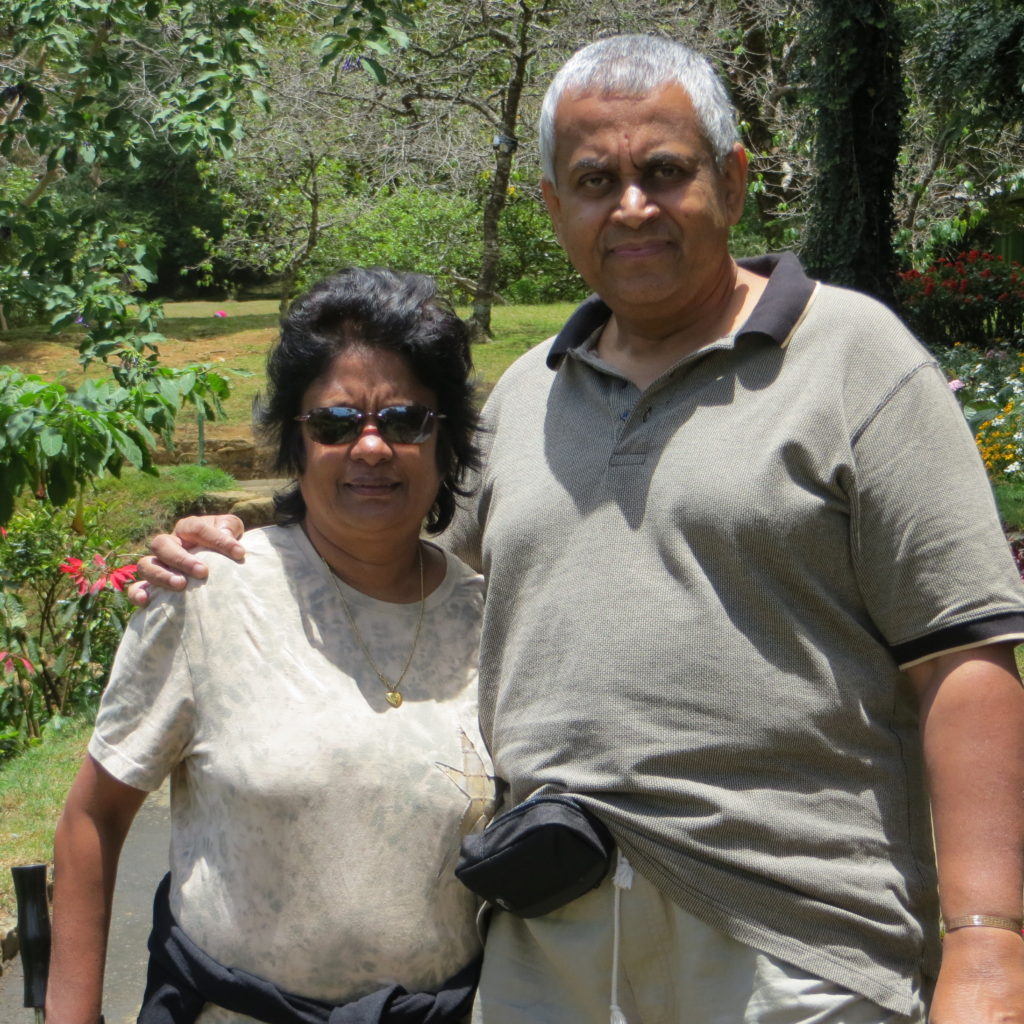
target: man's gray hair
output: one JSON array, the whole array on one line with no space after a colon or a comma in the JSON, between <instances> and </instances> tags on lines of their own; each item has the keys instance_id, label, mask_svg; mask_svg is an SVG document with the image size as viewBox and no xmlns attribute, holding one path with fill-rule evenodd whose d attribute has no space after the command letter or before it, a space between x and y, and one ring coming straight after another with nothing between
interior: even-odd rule
<instances>
[{"instance_id":1,"label":"man's gray hair","mask_svg":"<svg viewBox=\"0 0 1024 1024\"><path fill-rule=\"evenodd\" d=\"M681 43L660 37L639 35L624 35L599 40L576 52L558 71L545 94L538 123L540 153L544 177L555 184L555 114L559 102L566 93L593 93L633 97L645 96L659 87L674 82L685 90L692 103L719 170L724 169L726 159L738 137L734 107L721 80L707 59Z\"/></svg>"}]
</instances>

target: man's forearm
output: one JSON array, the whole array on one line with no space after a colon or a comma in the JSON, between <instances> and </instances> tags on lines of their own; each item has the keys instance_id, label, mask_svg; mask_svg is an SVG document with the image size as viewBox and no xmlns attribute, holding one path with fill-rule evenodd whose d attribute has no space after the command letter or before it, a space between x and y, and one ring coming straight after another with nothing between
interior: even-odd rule
<instances>
[{"instance_id":1,"label":"man's forearm","mask_svg":"<svg viewBox=\"0 0 1024 1024\"><path fill-rule=\"evenodd\" d=\"M1021 918L1024 895L1024 691L1017 676L1011 647L1005 646L947 656L910 670L921 699L921 733L934 822L941 906L946 922L968 915L989 915L1011 919ZM942 966L929 1020L931 1024L984 1024L1024 1022L1024 940L1011 931L992 927L964 927L947 934L944 942Z\"/></svg>"},{"instance_id":2,"label":"man's forearm","mask_svg":"<svg viewBox=\"0 0 1024 1024\"><path fill-rule=\"evenodd\" d=\"M946 920L975 913L1020 918L1024 888L1024 693L1014 667L1012 649L1005 646L936 659L922 694L922 740L933 814L943 916Z\"/></svg>"}]
</instances>

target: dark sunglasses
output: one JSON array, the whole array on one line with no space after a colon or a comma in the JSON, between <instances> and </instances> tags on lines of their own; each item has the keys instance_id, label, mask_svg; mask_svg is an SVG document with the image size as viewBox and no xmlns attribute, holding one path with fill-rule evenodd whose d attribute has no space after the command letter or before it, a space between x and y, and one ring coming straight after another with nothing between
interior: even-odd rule
<instances>
[{"instance_id":1,"label":"dark sunglasses","mask_svg":"<svg viewBox=\"0 0 1024 1024\"><path fill-rule=\"evenodd\" d=\"M358 439L366 422L375 424L382 439L389 444L422 444L432 435L435 420L446 418L422 405L411 404L385 407L375 412L367 412L348 406L318 407L294 418L298 421L306 423L310 437L318 443L326 445L339 445L352 443Z\"/></svg>"}]
</instances>

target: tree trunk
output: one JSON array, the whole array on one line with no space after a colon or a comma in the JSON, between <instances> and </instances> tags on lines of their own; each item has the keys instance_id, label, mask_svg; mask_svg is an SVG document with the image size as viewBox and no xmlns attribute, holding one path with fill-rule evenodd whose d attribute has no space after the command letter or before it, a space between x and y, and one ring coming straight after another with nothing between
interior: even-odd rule
<instances>
[{"instance_id":1,"label":"tree trunk","mask_svg":"<svg viewBox=\"0 0 1024 1024\"><path fill-rule=\"evenodd\" d=\"M482 229L482 250L481 269L474 288L473 311L469 323L474 341L483 341L491 337L491 313L501 252L499 232L500 218L506 202L513 157L511 153L498 150L495 155L495 169L484 210Z\"/></svg>"},{"instance_id":2,"label":"tree trunk","mask_svg":"<svg viewBox=\"0 0 1024 1024\"><path fill-rule=\"evenodd\" d=\"M468 322L473 341L483 341L491 337L491 312L501 253L499 228L501 215L506 205L517 131L519 110L529 59L534 54L530 46L530 28L533 12L528 3L520 2L520 17L517 34L518 47L513 60L513 72L503 96L500 124L505 143L495 146L495 169L485 206L482 228L482 250L481 267L474 291L473 312Z\"/></svg>"},{"instance_id":3,"label":"tree trunk","mask_svg":"<svg viewBox=\"0 0 1024 1024\"><path fill-rule=\"evenodd\" d=\"M869 293L892 304L897 265L893 244L894 225L893 195L906 101L901 78L901 41L891 0L817 0L817 62L814 86L819 110L815 152L817 175L813 188L811 210L803 256L810 274Z\"/></svg>"}]
</instances>

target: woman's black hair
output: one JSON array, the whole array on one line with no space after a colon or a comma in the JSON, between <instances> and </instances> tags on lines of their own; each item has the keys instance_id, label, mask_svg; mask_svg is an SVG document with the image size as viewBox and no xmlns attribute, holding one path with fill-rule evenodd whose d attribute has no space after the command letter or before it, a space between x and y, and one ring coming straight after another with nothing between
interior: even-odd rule
<instances>
[{"instance_id":1,"label":"woman's black hair","mask_svg":"<svg viewBox=\"0 0 1024 1024\"><path fill-rule=\"evenodd\" d=\"M277 449L273 469L297 476L304 472L305 458L301 424L293 418L305 411L301 406L304 393L325 372L337 354L354 345L396 353L404 360L419 383L437 395L438 411L446 417L438 423L437 461L442 483L426 521L426 532L439 533L450 524L456 508L456 497L471 493L464 485L468 474L479 467L479 450L475 441L478 420L470 374L472 367L468 328L438 292L435 282L428 276L379 268L350 268L324 278L293 303L281 322L280 338L267 357L267 397L256 397L254 419L261 436ZM297 483L274 498L278 523L295 523L305 517L305 503Z\"/></svg>"}]
</instances>

